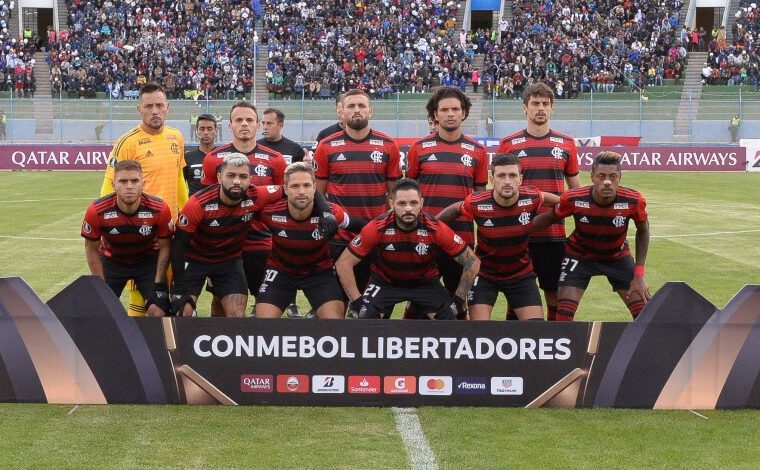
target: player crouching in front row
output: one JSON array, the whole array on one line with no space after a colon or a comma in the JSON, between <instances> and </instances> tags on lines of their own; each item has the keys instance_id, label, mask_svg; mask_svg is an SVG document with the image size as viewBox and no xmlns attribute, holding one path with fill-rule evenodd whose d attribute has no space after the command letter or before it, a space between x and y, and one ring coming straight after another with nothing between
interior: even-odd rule
<instances>
[{"instance_id":1,"label":"player crouching in front row","mask_svg":"<svg viewBox=\"0 0 760 470\"><path fill-rule=\"evenodd\" d=\"M591 171L592 185L571 189L562 195L559 203L552 211L541 214L534 221L534 229L538 230L566 217L574 216L575 229L568 239L559 280L559 299L557 321L572 321L579 303L592 276L599 275L606 276L614 291L618 293L635 319L651 297L644 275L650 233L645 198L637 191L620 186L622 173L619 154L609 151L600 153L594 160ZM636 252L635 265L626 239L629 220L633 220L636 227Z\"/></svg>"},{"instance_id":2,"label":"player crouching in front row","mask_svg":"<svg viewBox=\"0 0 760 470\"><path fill-rule=\"evenodd\" d=\"M439 222L422 211L423 199L416 181L405 178L395 182L388 201L391 209L386 215L369 222L341 255L336 264L337 273L346 293L351 300L351 308L359 313L359 318L389 318L396 304L405 301L411 302L420 318L455 319L458 312L464 309L465 298L479 270L480 262L471 248L445 224ZM434 261L440 250L463 265L463 273L452 300L438 280L439 273ZM369 283L363 295L358 290L353 267L374 251L376 255Z\"/></svg>"}]
</instances>

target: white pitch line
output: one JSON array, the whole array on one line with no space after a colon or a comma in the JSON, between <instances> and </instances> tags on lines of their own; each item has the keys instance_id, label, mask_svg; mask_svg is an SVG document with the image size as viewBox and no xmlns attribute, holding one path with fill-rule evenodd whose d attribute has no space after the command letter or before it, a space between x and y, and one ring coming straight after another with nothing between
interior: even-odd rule
<instances>
[{"instance_id":1,"label":"white pitch line","mask_svg":"<svg viewBox=\"0 0 760 470\"><path fill-rule=\"evenodd\" d=\"M82 198L62 198L40 199L16 200L12 200L0 201L0 203L4 204L13 203L34 203L38 202L61 201L68 201L83 200L87 200L91 201L96 198L90 197L86 197Z\"/></svg>"},{"instance_id":2,"label":"white pitch line","mask_svg":"<svg viewBox=\"0 0 760 470\"><path fill-rule=\"evenodd\" d=\"M688 411L697 416L706 420L709 420L709 418L704 415L701 414L693 410L688 410Z\"/></svg>"},{"instance_id":3,"label":"white pitch line","mask_svg":"<svg viewBox=\"0 0 760 470\"><path fill-rule=\"evenodd\" d=\"M57 238L47 237L34 237L16 236L0 235L0 238L14 239L23 240L36 240L59 241L78 241L82 239Z\"/></svg>"},{"instance_id":4,"label":"white pitch line","mask_svg":"<svg viewBox=\"0 0 760 470\"><path fill-rule=\"evenodd\" d=\"M654 235L649 238L662 238L666 239L673 238L680 238L697 237L706 236L725 235L738 234L751 233L755 233L760 232L760 229L750 229L752 230L729 231L713 232L695 233L687 234L665 235Z\"/></svg>"},{"instance_id":5,"label":"white pitch line","mask_svg":"<svg viewBox=\"0 0 760 470\"><path fill-rule=\"evenodd\" d=\"M76 404L67 414L67 416L69 416L73 414L79 407L79 404Z\"/></svg>"},{"instance_id":6,"label":"white pitch line","mask_svg":"<svg viewBox=\"0 0 760 470\"><path fill-rule=\"evenodd\" d=\"M438 467L435 456L422 429L421 424L414 408L406 408L392 407L395 416L397 429L402 439L407 456L407 460L412 470L437 470Z\"/></svg>"}]
</instances>

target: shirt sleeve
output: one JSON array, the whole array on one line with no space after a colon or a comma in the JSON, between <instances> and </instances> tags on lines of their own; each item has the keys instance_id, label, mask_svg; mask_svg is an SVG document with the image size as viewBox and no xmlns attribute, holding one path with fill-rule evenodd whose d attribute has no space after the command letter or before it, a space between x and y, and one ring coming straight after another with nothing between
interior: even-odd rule
<instances>
[{"instance_id":1,"label":"shirt sleeve","mask_svg":"<svg viewBox=\"0 0 760 470\"><path fill-rule=\"evenodd\" d=\"M260 211L266 206L282 199L285 195L284 189L282 186L274 185L269 185L267 186L251 186L248 191L249 197L255 198L255 202L254 207L256 211Z\"/></svg>"},{"instance_id":2,"label":"shirt sleeve","mask_svg":"<svg viewBox=\"0 0 760 470\"><path fill-rule=\"evenodd\" d=\"M578 161L577 154L577 148L575 144L574 140L570 139L568 146L568 159L564 169L565 176L574 176L578 175L579 171Z\"/></svg>"},{"instance_id":3,"label":"shirt sleeve","mask_svg":"<svg viewBox=\"0 0 760 470\"><path fill-rule=\"evenodd\" d=\"M409 149L406 156L407 165L406 172L406 178L418 179L420 171L418 151L417 148L417 143L414 143Z\"/></svg>"},{"instance_id":4,"label":"shirt sleeve","mask_svg":"<svg viewBox=\"0 0 760 470\"><path fill-rule=\"evenodd\" d=\"M90 204L86 211L81 230L81 236L89 240L99 240L101 237L101 233L99 221L94 204Z\"/></svg>"},{"instance_id":5,"label":"shirt sleeve","mask_svg":"<svg viewBox=\"0 0 760 470\"><path fill-rule=\"evenodd\" d=\"M273 184L278 185L284 185L284 172L287 165L283 156L279 153L277 153L277 158L275 158L272 165L273 169Z\"/></svg>"},{"instance_id":6,"label":"shirt sleeve","mask_svg":"<svg viewBox=\"0 0 760 470\"><path fill-rule=\"evenodd\" d=\"M439 222L439 227L436 233L436 242L440 249L453 258L458 256L467 249L467 245L462 238L455 234L445 223Z\"/></svg>"},{"instance_id":7,"label":"shirt sleeve","mask_svg":"<svg viewBox=\"0 0 760 470\"><path fill-rule=\"evenodd\" d=\"M117 162L131 157L134 152L134 147L130 141L127 141L127 135L126 135L116 141L109 156L107 164L100 196L104 196L114 191L110 182L113 182L115 175L114 168Z\"/></svg>"},{"instance_id":8,"label":"shirt sleeve","mask_svg":"<svg viewBox=\"0 0 760 470\"><path fill-rule=\"evenodd\" d=\"M497 150L497 153L509 153L510 151L510 145L509 141L505 138L501 140Z\"/></svg>"},{"instance_id":9,"label":"shirt sleeve","mask_svg":"<svg viewBox=\"0 0 760 470\"><path fill-rule=\"evenodd\" d=\"M216 155L210 152L203 158L202 167L202 177L201 184L204 186L209 186L218 183L217 172L217 167L220 162Z\"/></svg>"},{"instance_id":10,"label":"shirt sleeve","mask_svg":"<svg viewBox=\"0 0 760 470\"><path fill-rule=\"evenodd\" d=\"M177 228L188 233L194 233L203 219L204 213L198 201L195 197L190 197L181 212L178 219Z\"/></svg>"},{"instance_id":11,"label":"shirt sleeve","mask_svg":"<svg viewBox=\"0 0 760 470\"><path fill-rule=\"evenodd\" d=\"M393 181L398 180L402 176L401 172L400 151L398 144L392 141L389 144L389 162L386 169L386 181Z\"/></svg>"},{"instance_id":12,"label":"shirt sleeve","mask_svg":"<svg viewBox=\"0 0 760 470\"><path fill-rule=\"evenodd\" d=\"M646 209L646 201L643 196L639 195L639 198L637 203L635 212L632 217L635 222L640 223L645 221L648 217Z\"/></svg>"},{"instance_id":13,"label":"shirt sleeve","mask_svg":"<svg viewBox=\"0 0 760 470\"><path fill-rule=\"evenodd\" d=\"M168 205L165 202L162 206L159 216L157 238L171 238L174 230L174 223L172 217L171 211Z\"/></svg>"},{"instance_id":14,"label":"shirt sleeve","mask_svg":"<svg viewBox=\"0 0 760 470\"><path fill-rule=\"evenodd\" d=\"M474 186L483 186L485 187L488 183L488 157L485 148L479 148L475 156L476 158L476 164L474 178Z\"/></svg>"},{"instance_id":15,"label":"shirt sleeve","mask_svg":"<svg viewBox=\"0 0 760 470\"><path fill-rule=\"evenodd\" d=\"M568 193L563 193L560 199L560 202L556 204L553 210L554 215L559 218L565 218L573 214L573 206L568 196Z\"/></svg>"},{"instance_id":16,"label":"shirt sleeve","mask_svg":"<svg viewBox=\"0 0 760 470\"><path fill-rule=\"evenodd\" d=\"M348 248L350 253L359 258L364 258L373 251L378 242L379 237L376 222L373 220L367 224L357 236L349 243Z\"/></svg>"},{"instance_id":17,"label":"shirt sleeve","mask_svg":"<svg viewBox=\"0 0 760 470\"><path fill-rule=\"evenodd\" d=\"M313 162L315 170L315 174L316 178L323 179L328 179L329 175L329 165L327 155L325 142L319 142L319 143L315 152Z\"/></svg>"},{"instance_id":18,"label":"shirt sleeve","mask_svg":"<svg viewBox=\"0 0 760 470\"><path fill-rule=\"evenodd\" d=\"M349 216L340 205L334 203L330 203L332 210L338 224L339 228L345 228L349 225L350 221L350 217Z\"/></svg>"},{"instance_id":19,"label":"shirt sleeve","mask_svg":"<svg viewBox=\"0 0 760 470\"><path fill-rule=\"evenodd\" d=\"M460 204L459 208L460 212L460 218L465 220L470 221L474 220L474 215L475 217L474 211L472 211L471 195L467 195L463 201L458 204Z\"/></svg>"}]
</instances>

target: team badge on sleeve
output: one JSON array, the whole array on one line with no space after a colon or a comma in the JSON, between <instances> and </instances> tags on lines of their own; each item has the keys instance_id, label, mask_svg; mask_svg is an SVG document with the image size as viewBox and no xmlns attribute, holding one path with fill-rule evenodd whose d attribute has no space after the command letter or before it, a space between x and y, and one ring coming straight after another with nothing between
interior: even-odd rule
<instances>
[{"instance_id":1,"label":"team badge on sleeve","mask_svg":"<svg viewBox=\"0 0 760 470\"><path fill-rule=\"evenodd\" d=\"M188 225L189 221L186 215L182 214L181 213L178 219L179 225L183 227Z\"/></svg>"},{"instance_id":2,"label":"team badge on sleeve","mask_svg":"<svg viewBox=\"0 0 760 470\"><path fill-rule=\"evenodd\" d=\"M459 235L455 234L454 233L454 238L453 238L455 242L461 245L465 243L464 242L462 238Z\"/></svg>"},{"instance_id":3,"label":"team badge on sleeve","mask_svg":"<svg viewBox=\"0 0 760 470\"><path fill-rule=\"evenodd\" d=\"M361 236L356 236L351 243L352 245L357 247L361 245L362 241Z\"/></svg>"},{"instance_id":4,"label":"team badge on sleeve","mask_svg":"<svg viewBox=\"0 0 760 470\"><path fill-rule=\"evenodd\" d=\"M270 193L275 193L282 187L275 185L268 185L267 187L267 191Z\"/></svg>"},{"instance_id":5,"label":"team badge on sleeve","mask_svg":"<svg viewBox=\"0 0 760 470\"><path fill-rule=\"evenodd\" d=\"M111 167L115 167L115 165L117 162L117 160L115 156L111 156L108 160L108 165Z\"/></svg>"},{"instance_id":6,"label":"team badge on sleeve","mask_svg":"<svg viewBox=\"0 0 760 470\"><path fill-rule=\"evenodd\" d=\"M82 227L82 231L85 233L91 233L92 229L90 225L86 222L83 222Z\"/></svg>"}]
</instances>

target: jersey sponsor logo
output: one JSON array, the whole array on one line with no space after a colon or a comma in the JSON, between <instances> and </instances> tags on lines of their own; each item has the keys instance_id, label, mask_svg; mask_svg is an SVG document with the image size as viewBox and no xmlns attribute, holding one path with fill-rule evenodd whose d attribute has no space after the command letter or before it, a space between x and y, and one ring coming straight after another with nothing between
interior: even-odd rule
<instances>
[{"instance_id":1,"label":"jersey sponsor logo","mask_svg":"<svg viewBox=\"0 0 760 470\"><path fill-rule=\"evenodd\" d=\"M491 395L523 395L523 377L491 377L490 390Z\"/></svg>"},{"instance_id":2,"label":"jersey sponsor logo","mask_svg":"<svg viewBox=\"0 0 760 470\"><path fill-rule=\"evenodd\" d=\"M153 214L151 212L147 211L141 211L139 212L138 213L138 218L141 219L151 219L153 218Z\"/></svg>"},{"instance_id":3,"label":"jersey sponsor logo","mask_svg":"<svg viewBox=\"0 0 760 470\"><path fill-rule=\"evenodd\" d=\"M109 234L114 235L118 235L120 232L115 228L113 228L109 233Z\"/></svg>"},{"instance_id":4,"label":"jersey sponsor logo","mask_svg":"<svg viewBox=\"0 0 760 470\"><path fill-rule=\"evenodd\" d=\"M362 242L361 236L357 236L352 240L351 244L356 247L360 246Z\"/></svg>"},{"instance_id":5,"label":"jersey sponsor logo","mask_svg":"<svg viewBox=\"0 0 760 470\"><path fill-rule=\"evenodd\" d=\"M309 375L294 375L284 374L277 376L276 391L279 393L308 393L309 389Z\"/></svg>"},{"instance_id":6,"label":"jersey sponsor logo","mask_svg":"<svg viewBox=\"0 0 760 470\"><path fill-rule=\"evenodd\" d=\"M345 145L345 141L341 139L342 140L339 140L331 141L331 147L336 147Z\"/></svg>"},{"instance_id":7,"label":"jersey sponsor logo","mask_svg":"<svg viewBox=\"0 0 760 470\"><path fill-rule=\"evenodd\" d=\"M138 145L143 145L151 143L151 139L149 138L138 139Z\"/></svg>"},{"instance_id":8,"label":"jersey sponsor logo","mask_svg":"<svg viewBox=\"0 0 760 470\"><path fill-rule=\"evenodd\" d=\"M150 236L152 233L152 226L148 225L142 225L139 229L139 233L144 236Z\"/></svg>"},{"instance_id":9,"label":"jersey sponsor logo","mask_svg":"<svg viewBox=\"0 0 760 470\"><path fill-rule=\"evenodd\" d=\"M473 159L473 157L468 154L463 154L461 157L461 161L464 165L468 167L472 167Z\"/></svg>"},{"instance_id":10,"label":"jersey sponsor logo","mask_svg":"<svg viewBox=\"0 0 760 470\"><path fill-rule=\"evenodd\" d=\"M513 145L515 145L526 142L526 138L524 137L521 137L513 139L511 141L512 146Z\"/></svg>"},{"instance_id":11,"label":"jersey sponsor logo","mask_svg":"<svg viewBox=\"0 0 760 470\"><path fill-rule=\"evenodd\" d=\"M244 199L246 200L241 201L241 207L248 207L253 206L254 203L253 200L249 199Z\"/></svg>"},{"instance_id":12,"label":"jersey sponsor logo","mask_svg":"<svg viewBox=\"0 0 760 470\"><path fill-rule=\"evenodd\" d=\"M283 158L288 166L290 163L291 165L293 156L288 154L282 154Z\"/></svg>"},{"instance_id":13,"label":"jersey sponsor logo","mask_svg":"<svg viewBox=\"0 0 760 470\"><path fill-rule=\"evenodd\" d=\"M268 167L264 165L260 164L258 164L253 170L253 171L257 176L262 177L266 177L268 174Z\"/></svg>"},{"instance_id":14,"label":"jersey sponsor logo","mask_svg":"<svg viewBox=\"0 0 760 470\"><path fill-rule=\"evenodd\" d=\"M269 185L268 184L267 189L268 192L273 194L280 190L280 186L274 185Z\"/></svg>"},{"instance_id":15,"label":"jersey sponsor logo","mask_svg":"<svg viewBox=\"0 0 760 470\"><path fill-rule=\"evenodd\" d=\"M427 255L429 250L429 245L428 245L424 243L418 243L415 248L415 251L420 255Z\"/></svg>"},{"instance_id":16,"label":"jersey sponsor logo","mask_svg":"<svg viewBox=\"0 0 760 470\"><path fill-rule=\"evenodd\" d=\"M346 157L341 153L336 157L336 161L346 161Z\"/></svg>"},{"instance_id":17,"label":"jersey sponsor logo","mask_svg":"<svg viewBox=\"0 0 760 470\"><path fill-rule=\"evenodd\" d=\"M286 223L287 221L287 217L285 216L277 215L273 215L272 217L272 221L275 222L282 223Z\"/></svg>"},{"instance_id":18,"label":"jersey sponsor logo","mask_svg":"<svg viewBox=\"0 0 760 470\"><path fill-rule=\"evenodd\" d=\"M390 244L385 247L385 251L395 251L395 246L394 248L393 244Z\"/></svg>"},{"instance_id":19,"label":"jersey sponsor logo","mask_svg":"<svg viewBox=\"0 0 760 470\"><path fill-rule=\"evenodd\" d=\"M288 237L286 232L283 230L282 230L276 234L280 237L286 238Z\"/></svg>"},{"instance_id":20,"label":"jersey sponsor logo","mask_svg":"<svg viewBox=\"0 0 760 470\"><path fill-rule=\"evenodd\" d=\"M526 150L521 150L518 154L518 158L526 157L527 155L528 154L524 151Z\"/></svg>"},{"instance_id":21,"label":"jersey sponsor logo","mask_svg":"<svg viewBox=\"0 0 760 470\"><path fill-rule=\"evenodd\" d=\"M381 389L381 382L379 376L349 376L348 383L348 393L353 394L379 394Z\"/></svg>"},{"instance_id":22,"label":"jersey sponsor logo","mask_svg":"<svg viewBox=\"0 0 760 470\"><path fill-rule=\"evenodd\" d=\"M384 144L383 140L377 139L370 139L369 142L370 145L381 146Z\"/></svg>"},{"instance_id":23,"label":"jersey sponsor logo","mask_svg":"<svg viewBox=\"0 0 760 470\"><path fill-rule=\"evenodd\" d=\"M583 216L579 221L579 222L586 223L590 223L586 216Z\"/></svg>"},{"instance_id":24,"label":"jersey sponsor logo","mask_svg":"<svg viewBox=\"0 0 760 470\"><path fill-rule=\"evenodd\" d=\"M246 393L272 393L274 390L273 375L259 375L245 374L241 375L240 388L241 392Z\"/></svg>"},{"instance_id":25,"label":"jersey sponsor logo","mask_svg":"<svg viewBox=\"0 0 760 470\"><path fill-rule=\"evenodd\" d=\"M477 205L477 210L480 211L491 211L493 210L493 206L490 204L484 204L480 205Z\"/></svg>"},{"instance_id":26,"label":"jersey sponsor logo","mask_svg":"<svg viewBox=\"0 0 760 470\"><path fill-rule=\"evenodd\" d=\"M580 208L590 208L589 202L585 201L574 201L574 206Z\"/></svg>"},{"instance_id":27,"label":"jersey sponsor logo","mask_svg":"<svg viewBox=\"0 0 760 470\"><path fill-rule=\"evenodd\" d=\"M551 155L556 159L563 159L564 157L564 152L561 148L557 147L554 147L551 151Z\"/></svg>"},{"instance_id":28,"label":"jersey sponsor logo","mask_svg":"<svg viewBox=\"0 0 760 470\"><path fill-rule=\"evenodd\" d=\"M428 233L426 229L418 229L417 231L417 235L420 236L428 236Z\"/></svg>"},{"instance_id":29,"label":"jersey sponsor logo","mask_svg":"<svg viewBox=\"0 0 760 470\"><path fill-rule=\"evenodd\" d=\"M429 148L438 146L436 141L429 141L427 142L423 142L422 144L422 148Z\"/></svg>"},{"instance_id":30,"label":"jersey sponsor logo","mask_svg":"<svg viewBox=\"0 0 760 470\"><path fill-rule=\"evenodd\" d=\"M613 209L618 210L618 209L622 210L626 210L629 209L629 204L627 203L616 203L613 205Z\"/></svg>"},{"instance_id":31,"label":"jersey sponsor logo","mask_svg":"<svg viewBox=\"0 0 760 470\"><path fill-rule=\"evenodd\" d=\"M270 156L268 154L260 153L254 153L254 157L255 159L268 160L270 159Z\"/></svg>"},{"instance_id":32,"label":"jersey sponsor logo","mask_svg":"<svg viewBox=\"0 0 760 470\"><path fill-rule=\"evenodd\" d=\"M314 216L316 217L311 217L310 219L310 223L319 223L319 217Z\"/></svg>"},{"instance_id":33,"label":"jersey sponsor logo","mask_svg":"<svg viewBox=\"0 0 760 470\"><path fill-rule=\"evenodd\" d=\"M204 208L205 211L214 211L219 210L219 207L217 203L210 203L212 204L207 204Z\"/></svg>"},{"instance_id":34,"label":"jersey sponsor logo","mask_svg":"<svg viewBox=\"0 0 760 470\"><path fill-rule=\"evenodd\" d=\"M218 159L222 159L236 152L220 152L216 154L216 156Z\"/></svg>"},{"instance_id":35,"label":"jersey sponsor logo","mask_svg":"<svg viewBox=\"0 0 760 470\"><path fill-rule=\"evenodd\" d=\"M437 161L437 158L435 154L431 154L427 159L428 162Z\"/></svg>"},{"instance_id":36,"label":"jersey sponsor logo","mask_svg":"<svg viewBox=\"0 0 760 470\"><path fill-rule=\"evenodd\" d=\"M241 217L241 220L244 222L248 222L253 219L253 214L251 213L247 213Z\"/></svg>"},{"instance_id":37,"label":"jersey sponsor logo","mask_svg":"<svg viewBox=\"0 0 760 470\"><path fill-rule=\"evenodd\" d=\"M327 393L340 394L345 392L345 377L338 375L314 375L312 378L312 393Z\"/></svg>"},{"instance_id":38,"label":"jersey sponsor logo","mask_svg":"<svg viewBox=\"0 0 760 470\"><path fill-rule=\"evenodd\" d=\"M519 222L523 225L526 225L530 223L531 216L530 213L526 212L522 212L518 218Z\"/></svg>"},{"instance_id":39,"label":"jersey sponsor logo","mask_svg":"<svg viewBox=\"0 0 760 470\"><path fill-rule=\"evenodd\" d=\"M416 376L384 376L383 386L384 394L390 395L403 394L416 394Z\"/></svg>"},{"instance_id":40,"label":"jersey sponsor logo","mask_svg":"<svg viewBox=\"0 0 760 470\"><path fill-rule=\"evenodd\" d=\"M110 211L103 214L103 218L106 220L119 218L118 217L118 213L114 211Z\"/></svg>"},{"instance_id":41,"label":"jersey sponsor logo","mask_svg":"<svg viewBox=\"0 0 760 470\"><path fill-rule=\"evenodd\" d=\"M375 164L383 163L384 155L386 155L382 152L378 151L374 151L370 154L370 158Z\"/></svg>"},{"instance_id":42,"label":"jersey sponsor logo","mask_svg":"<svg viewBox=\"0 0 760 470\"><path fill-rule=\"evenodd\" d=\"M178 219L179 225L183 227L188 225L189 221L186 215L181 213Z\"/></svg>"},{"instance_id":43,"label":"jersey sponsor logo","mask_svg":"<svg viewBox=\"0 0 760 470\"><path fill-rule=\"evenodd\" d=\"M218 221L215 219L208 225L211 227L218 227L220 225Z\"/></svg>"},{"instance_id":44,"label":"jersey sponsor logo","mask_svg":"<svg viewBox=\"0 0 760 470\"><path fill-rule=\"evenodd\" d=\"M461 245L462 244L464 244L464 242L462 238L458 235L456 234L454 234L454 238L453 238L455 242Z\"/></svg>"},{"instance_id":45,"label":"jersey sponsor logo","mask_svg":"<svg viewBox=\"0 0 760 470\"><path fill-rule=\"evenodd\" d=\"M619 228L624 226L626 222L626 218L622 216L615 216L617 217L613 218L612 223L614 226Z\"/></svg>"},{"instance_id":46,"label":"jersey sponsor logo","mask_svg":"<svg viewBox=\"0 0 760 470\"><path fill-rule=\"evenodd\" d=\"M452 394L452 376L420 376L419 381L419 391L420 395L433 395L446 396Z\"/></svg>"},{"instance_id":47,"label":"jersey sponsor logo","mask_svg":"<svg viewBox=\"0 0 760 470\"><path fill-rule=\"evenodd\" d=\"M564 143L564 139L560 137L550 137L550 141L553 142L561 144Z\"/></svg>"},{"instance_id":48,"label":"jersey sponsor logo","mask_svg":"<svg viewBox=\"0 0 760 470\"><path fill-rule=\"evenodd\" d=\"M82 227L82 231L85 233L91 233L92 229L92 228L87 222L83 222Z\"/></svg>"},{"instance_id":49,"label":"jersey sponsor logo","mask_svg":"<svg viewBox=\"0 0 760 470\"><path fill-rule=\"evenodd\" d=\"M457 377L455 380L455 394L459 395L466 394L484 394L488 393L487 379L484 377Z\"/></svg>"},{"instance_id":50,"label":"jersey sponsor logo","mask_svg":"<svg viewBox=\"0 0 760 470\"><path fill-rule=\"evenodd\" d=\"M394 228L389 228L385 230L384 234L392 236L396 234L396 232Z\"/></svg>"},{"instance_id":51,"label":"jersey sponsor logo","mask_svg":"<svg viewBox=\"0 0 760 470\"><path fill-rule=\"evenodd\" d=\"M531 205L531 199L522 199L518 201L518 207L526 206Z\"/></svg>"},{"instance_id":52,"label":"jersey sponsor logo","mask_svg":"<svg viewBox=\"0 0 760 470\"><path fill-rule=\"evenodd\" d=\"M461 148L465 148L463 149L474 151L475 149L474 145L465 143L461 143Z\"/></svg>"},{"instance_id":53,"label":"jersey sponsor logo","mask_svg":"<svg viewBox=\"0 0 760 470\"><path fill-rule=\"evenodd\" d=\"M491 219L487 219L483 224L484 227L493 227L494 225Z\"/></svg>"},{"instance_id":54,"label":"jersey sponsor logo","mask_svg":"<svg viewBox=\"0 0 760 470\"><path fill-rule=\"evenodd\" d=\"M152 157L154 154L153 155L152 151L148 150L145 155L145 157Z\"/></svg>"},{"instance_id":55,"label":"jersey sponsor logo","mask_svg":"<svg viewBox=\"0 0 760 470\"><path fill-rule=\"evenodd\" d=\"M193 171L194 178L197 179L202 179L203 174L202 173L202 169L198 168L195 168Z\"/></svg>"}]
</instances>

